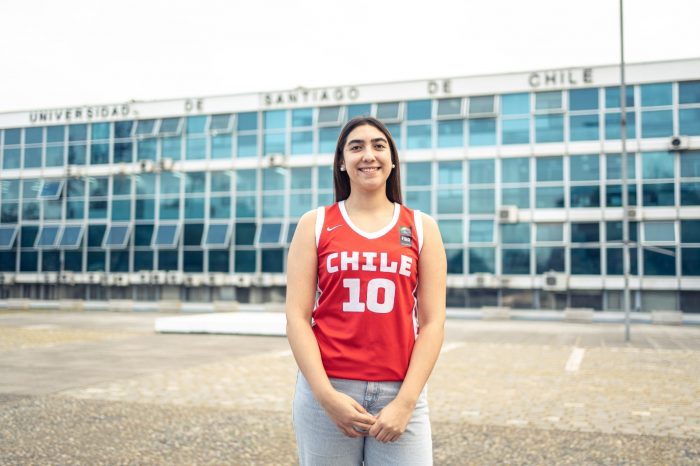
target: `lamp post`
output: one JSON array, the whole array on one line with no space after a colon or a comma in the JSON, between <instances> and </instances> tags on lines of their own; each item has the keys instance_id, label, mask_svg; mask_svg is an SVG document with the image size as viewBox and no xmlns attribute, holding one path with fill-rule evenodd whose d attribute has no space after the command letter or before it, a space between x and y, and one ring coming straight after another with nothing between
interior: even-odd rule
<instances>
[{"instance_id":1,"label":"lamp post","mask_svg":"<svg viewBox=\"0 0 700 466\"><path fill-rule=\"evenodd\" d=\"M620 127L622 170L622 197L623 219L623 270L624 280L623 303L625 327L625 341L630 342L630 296L629 281L630 261L629 238L629 223L628 174L628 169L626 143L627 135L626 94L624 51L623 3L623 0L619 0L620 45Z\"/></svg>"}]
</instances>

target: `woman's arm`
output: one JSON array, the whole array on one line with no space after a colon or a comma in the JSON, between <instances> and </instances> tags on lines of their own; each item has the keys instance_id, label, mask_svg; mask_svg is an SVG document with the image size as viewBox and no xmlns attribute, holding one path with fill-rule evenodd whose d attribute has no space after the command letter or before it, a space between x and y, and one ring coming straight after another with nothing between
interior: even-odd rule
<instances>
[{"instance_id":1,"label":"woman's arm","mask_svg":"<svg viewBox=\"0 0 700 466\"><path fill-rule=\"evenodd\" d=\"M418 299L417 316L419 331L412 353L407 373L397 397L382 410L377 417L377 421L371 429L369 433L380 441L386 442L398 439L407 426L419 396L429 377L438 358L444 337L445 308L446 304L446 256L438 226L432 218L423 214L424 240L418 263L418 280L417 295Z\"/></svg>"},{"instance_id":2,"label":"woman's arm","mask_svg":"<svg viewBox=\"0 0 700 466\"><path fill-rule=\"evenodd\" d=\"M311 387L315 397L341 431L352 438L364 435L353 427L364 430L369 429L374 422L374 418L358 403L350 397L335 390L329 380L322 363L319 347L311 326L311 318L315 300L317 284L317 250L315 242L315 233L316 211L311 211L304 215L299 222L289 249L287 265L287 288L286 297L287 337L298 366Z\"/></svg>"}]
</instances>

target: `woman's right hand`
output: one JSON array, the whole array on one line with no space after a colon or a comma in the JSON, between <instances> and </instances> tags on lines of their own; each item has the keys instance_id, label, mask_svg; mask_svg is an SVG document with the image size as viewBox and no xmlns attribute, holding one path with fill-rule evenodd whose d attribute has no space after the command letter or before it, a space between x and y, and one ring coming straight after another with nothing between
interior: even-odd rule
<instances>
[{"instance_id":1,"label":"woman's right hand","mask_svg":"<svg viewBox=\"0 0 700 466\"><path fill-rule=\"evenodd\" d=\"M342 433L349 437L355 438L368 435L369 428L376 422L376 418L367 412L363 406L349 396L334 389L322 398L321 404L324 409L330 418L336 425Z\"/></svg>"}]
</instances>

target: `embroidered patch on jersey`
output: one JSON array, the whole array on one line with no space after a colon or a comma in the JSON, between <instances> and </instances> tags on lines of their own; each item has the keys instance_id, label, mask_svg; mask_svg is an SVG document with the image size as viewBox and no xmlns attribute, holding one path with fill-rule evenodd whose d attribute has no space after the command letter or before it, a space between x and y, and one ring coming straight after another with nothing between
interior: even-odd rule
<instances>
[{"instance_id":1,"label":"embroidered patch on jersey","mask_svg":"<svg viewBox=\"0 0 700 466\"><path fill-rule=\"evenodd\" d=\"M411 227L405 226L400 226L399 228L400 238L400 242L401 246L409 246L409 248L412 244L412 231Z\"/></svg>"}]
</instances>

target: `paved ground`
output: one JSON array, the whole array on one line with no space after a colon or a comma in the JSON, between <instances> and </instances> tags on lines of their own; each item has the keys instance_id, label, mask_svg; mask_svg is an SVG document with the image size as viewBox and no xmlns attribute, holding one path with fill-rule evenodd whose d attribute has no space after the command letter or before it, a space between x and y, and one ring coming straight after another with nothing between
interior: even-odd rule
<instances>
[{"instance_id":1,"label":"paved ground","mask_svg":"<svg viewBox=\"0 0 700 466\"><path fill-rule=\"evenodd\" d=\"M152 333L154 319L163 314L84 312L0 313L0 464L100 465L295 464L295 443L289 414L296 370L285 338L218 335L161 335ZM631 343L625 343L622 325L537 322L490 322L450 320L447 325L447 339L429 388L436 464L473 465L509 464L700 465L700 327L633 326Z\"/></svg>"}]
</instances>

